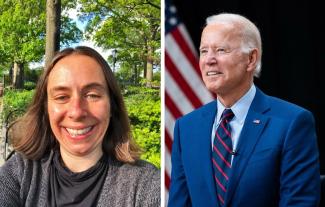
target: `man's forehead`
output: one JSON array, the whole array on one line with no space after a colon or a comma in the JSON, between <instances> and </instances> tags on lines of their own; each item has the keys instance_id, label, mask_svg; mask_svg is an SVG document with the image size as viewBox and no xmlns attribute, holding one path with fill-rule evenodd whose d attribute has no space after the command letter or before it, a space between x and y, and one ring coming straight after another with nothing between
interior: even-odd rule
<instances>
[{"instance_id":1,"label":"man's forehead","mask_svg":"<svg viewBox=\"0 0 325 207\"><path fill-rule=\"evenodd\" d=\"M208 25L203 31L201 37L201 45L206 44L212 44L210 43L227 45L231 44L230 42L234 43L238 42L236 41L237 39L240 43L241 37L241 36L238 31L237 31L232 27L224 27L216 25ZM217 45L220 46L222 45Z\"/></svg>"}]
</instances>

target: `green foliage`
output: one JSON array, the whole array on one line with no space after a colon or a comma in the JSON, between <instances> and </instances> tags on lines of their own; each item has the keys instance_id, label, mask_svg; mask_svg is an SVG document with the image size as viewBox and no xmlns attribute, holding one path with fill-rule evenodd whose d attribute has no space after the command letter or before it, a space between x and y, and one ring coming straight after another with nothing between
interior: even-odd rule
<instances>
[{"instance_id":1,"label":"green foliage","mask_svg":"<svg viewBox=\"0 0 325 207\"><path fill-rule=\"evenodd\" d=\"M7 61L6 63L6 60L4 56L1 56L1 50L0 52L0 74L1 78L4 74L8 74L9 72L9 70L11 66L11 63L10 65Z\"/></svg>"},{"instance_id":2,"label":"green foliage","mask_svg":"<svg viewBox=\"0 0 325 207\"><path fill-rule=\"evenodd\" d=\"M143 149L143 153L141 158L147 160L155 165L160 168L160 128L160 95L158 90L141 87L129 87L126 89L124 89L126 106L127 106L129 116L131 123L133 135L135 140L139 146Z\"/></svg>"},{"instance_id":3,"label":"green foliage","mask_svg":"<svg viewBox=\"0 0 325 207\"><path fill-rule=\"evenodd\" d=\"M33 69L25 68L24 73L24 77L25 81L30 82L34 82L36 84L38 80L38 79L43 71L43 68L39 68Z\"/></svg>"},{"instance_id":4,"label":"green foliage","mask_svg":"<svg viewBox=\"0 0 325 207\"><path fill-rule=\"evenodd\" d=\"M161 77L161 73L162 72L158 71L154 73L153 76L153 81L156 81L160 83Z\"/></svg>"},{"instance_id":5,"label":"green foliage","mask_svg":"<svg viewBox=\"0 0 325 207\"><path fill-rule=\"evenodd\" d=\"M139 77L138 79L139 73L139 66L135 63L134 63L125 62L121 63L119 68L118 71L115 72L115 76L119 82L120 83L123 85L138 85L139 83Z\"/></svg>"},{"instance_id":6,"label":"green foliage","mask_svg":"<svg viewBox=\"0 0 325 207\"><path fill-rule=\"evenodd\" d=\"M36 85L36 83L31 81L27 81L27 83L25 80L24 85L24 89L27 90L31 90L35 89Z\"/></svg>"},{"instance_id":7,"label":"green foliage","mask_svg":"<svg viewBox=\"0 0 325 207\"><path fill-rule=\"evenodd\" d=\"M23 1L19 0L8 0L4 1L0 1L0 6L1 10L0 15L0 56L4 56L7 62L11 62L24 63L32 61L39 61L44 53L45 22L45 0L27 0Z\"/></svg>"},{"instance_id":8,"label":"green foliage","mask_svg":"<svg viewBox=\"0 0 325 207\"><path fill-rule=\"evenodd\" d=\"M46 18L46 0L0 0L0 63L12 64L13 62L20 63L38 62L43 58L45 51ZM61 22L60 38L62 46L70 43L74 43L78 41L82 38L82 32L77 28L76 23L71 20L67 15L62 15ZM64 2L62 11L65 9L65 4L69 8L71 8L71 4Z\"/></svg>"},{"instance_id":9,"label":"green foliage","mask_svg":"<svg viewBox=\"0 0 325 207\"><path fill-rule=\"evenodd\" d=\"M98 46L100 46L106 49L117 49L117 62L122 63L128 62L131 69L135 65L139 65L141 70L147 66L146 62L150 62L159 67L160 63L160 0L126 0L104 1L97 1L79 0L79 3L82 5L80 9L81 14L81 20L84 20L88 22L86 28L86 38L94 40ZM109 56L108 60L110 63L114 63L114 58Z\"/></svg>"},{"instance_id":10,"label":"green foliage","mask_svg":"<svg viewBox=\"0 0 325 207\"><path fill-rule=\"evenodd\" d=\"M66 16L63 14L61 14L61 19L60 38L60 46L66 47L71 45L72 43L76 43L80 41L82 38L82 32L77 26L76 22L75 22L67 16Z\"/></svg>"},{"instance_id":11,"label":"green foliage","mask_svg":"<svg viewBox=\"0 0 325 207\"><path fill-rule=\"evenodd\" d=\"M9 114L9 113L14 112L11 114L15 116L11 117L12 118L17 117L21 115L26 111L28 106L32 99L34 92L34 90L26 91L28 90L6 90L5 94L3 98L3 104L4 102L2 116L5 120Z\"/></svg>"}]
</instances>

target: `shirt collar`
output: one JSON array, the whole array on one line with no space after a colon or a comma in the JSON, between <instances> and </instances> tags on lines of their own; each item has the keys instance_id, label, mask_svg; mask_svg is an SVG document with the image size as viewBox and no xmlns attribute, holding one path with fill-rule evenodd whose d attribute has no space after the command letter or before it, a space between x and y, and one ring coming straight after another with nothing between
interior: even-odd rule
<instances>
[{"instance_id":1,"label":"shirt collar","mask_svg":"<svg viewBox=\"0 0 325 207\"><path fill-rule=\"evenodd\" d=\"M238 121L241 125L244 122L249 109L252 102L254 98L256 92L256 88L254 84L252 84L252 85L245 95L242 96L231 108L234 114L234 122L235 120ZM217 107L218 107L216 119L219 123L219 121L223 112L225 108L221 102L217 99Z\"/></svg>"}]
</instances>

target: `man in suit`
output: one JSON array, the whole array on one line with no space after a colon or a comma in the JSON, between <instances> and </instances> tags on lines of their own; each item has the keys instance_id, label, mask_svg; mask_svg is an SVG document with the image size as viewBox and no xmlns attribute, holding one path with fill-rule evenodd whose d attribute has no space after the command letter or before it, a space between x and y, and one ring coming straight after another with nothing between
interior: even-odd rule
<instances>
[{"instance_id":1,"label":"man in suit","mask_svg":"<svg viewBox=\"0 0 325 207\"><path fill-rule=\"evenodd\" d=\"M240 15L224 13L207 18L207 23L202 32L200 50L200 67L204 83L209 90L217 95L217 99L186 115L176 121L174 132L174 139L172 151L172 166L171 183L168 206L173 207L191 206L204 207L237 207L314 206L318 205L320 193L320 181L317 142L313 115L308 110L293 104L265 94L253 84L254 76L258 77L260 73L262 51L260 34L258 28L246 18Z\"/></svg>"}]
</instances>

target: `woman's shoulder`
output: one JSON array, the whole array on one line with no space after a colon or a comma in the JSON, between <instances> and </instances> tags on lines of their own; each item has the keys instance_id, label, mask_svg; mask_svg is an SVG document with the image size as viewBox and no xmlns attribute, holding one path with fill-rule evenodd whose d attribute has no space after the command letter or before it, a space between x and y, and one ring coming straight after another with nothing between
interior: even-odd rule
<instances>
[{"instance_id":1,"label":"woman's shoulder","mask_svg":"<svg viewBox=\"0 0 325 207\"><path fill-rule=\"evenodd\" d=\"M111 166L115 172L126 177L127 178L132 178L137 179L141 178L152 179L160 179L160 171L157 167L150 163L146 161L142 160L138 160L133 163L124 163L117 161L111 163Z\"/></svg>"},{"instance_id":2,"label":"woman's shoulder","mask_svg":"<svg viewBox=\"0 0 325 207\"><path fill-rule=\"evenodd\" d=\"M13 175L17 175L18 176L26 173L26 172L34 170L39 168L42 169L46 167L48 165L52 158L52 152L46 154L39 160L33 160L29 159L25 156L19 152L15 152L0 168L0 172L3 173L7 172Z\"/></svg>"},{"instance_id":3,"label":"woman's shoulder","mask_svg":"<svg viewBox=\"0 0 325 207\"><path fill-rule=\"evenodd\" d=\"M157 190L160 185L160 170L152 164L146 161L142 160L138 160L133 163L123 163L118 161L114 161L110 163L108 174L108 179L112 181L118 185L124 186L128 186L131 188L137 186L138 190L142 188L149 190Z\"/></svg>"},{"instance_id":4,"label":"woman's shoulder","mask_svg":"<svg viewBox=\"0 0 325 207\"><path fill-rule=\"evenodd\" d=\"M109 162L109 168L106 179L105 184L103 188L103 195L100 203L105 204L109 203L113 206L160 206L160 170L152 164L143 160L139 160L133 163L124 163L117 161L113 161ZM110 197L110 200L105 199Z\"/></svg>"},{"instance_id":5,"label":"woman's shoulder","mask_svg":"<svg viewBox=\"0 0 325 207\"><path fill-rule=\"evenodd\" d=\"M22 154L18 153L14 153L0 168L0 172L2 172L1 174L3 174L3 172L7 172L7 171L14 172L14 174L18 173L23 170L28 162L28 158L27 160Z\"/></svg>"},{"instance_id":6,"label":"woman's shoulder","mask_svg":"<svg viewBox=\"0 0 325 207\"><path fill-rule=\"evenodd\" d=\"M24 202L26 198L29 193L30 188L37 189L38 185L41 183L41 179L45 177L42 173L43 169L42 165L40 161L34 161L26 158L23 154L16 153L0 167L0 185L2 189L0 192L0 201L1 205L8 204L16 206L21 206L20 202Z\"/></svg>"},{"instance_id":7,"label":"woman's shoulder","mask_svg":"<svg viewBox=\"0 0 325 207\"><path fill-rule=\"evenodd\" d=\"M21 173L23 170L27 160L20 154L18 153L16 153L0 167L0 173L1 177L8 175L10 175L18 177Z\"/></svg>"}]
</instances>

